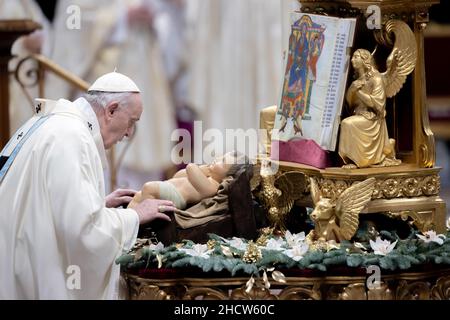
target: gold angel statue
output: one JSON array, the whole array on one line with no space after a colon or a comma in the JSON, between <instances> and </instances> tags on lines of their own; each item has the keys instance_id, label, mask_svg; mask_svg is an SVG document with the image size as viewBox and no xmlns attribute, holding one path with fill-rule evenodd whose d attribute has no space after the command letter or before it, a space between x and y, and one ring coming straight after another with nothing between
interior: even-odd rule
<instances>
[{"instance_id":1,"label":"gold angel statue","mask_svg":"<svg viewBox=\"0 0 450 320\"><path fill-rule=\"evenodd\" d=\"M315 207L310 216L315 225L315 229L310 232L308 238L314 241L326 241L333 240L337 242L344 240L350 240L357 231L359 224L359 215L370 200L375 187L376 178L370 178L355 184L345 190L336 199L322 198L319 187L315 179L311 177L311 195Z\"/></svg>"},{"instance_id":2,"label":"gold angel statue","mask_svg":"<svg viewBox=\"0 0 450 320\"><path fill-rule=\"evenodd\" d=\"M356 50L351 61L357 75L357 79L350 86L346 94L346 101L354 114L341 122L339 149L339 154L346 164L344 167L351 168L361 168L373 166L387 166L398 165L402 161L395 159L395 141L389 138L385 119L386 113L386 99L395 96L401 89L408 75L414 70L417 59L417 48L414 35L408 25L402 21L396 20L390 20L386 25L387 36L392 33L396 36L394 47L386 62L387 71L381 74L378 70L374 58L369 51L362 49Z\"/></svg>"}]
</instances>

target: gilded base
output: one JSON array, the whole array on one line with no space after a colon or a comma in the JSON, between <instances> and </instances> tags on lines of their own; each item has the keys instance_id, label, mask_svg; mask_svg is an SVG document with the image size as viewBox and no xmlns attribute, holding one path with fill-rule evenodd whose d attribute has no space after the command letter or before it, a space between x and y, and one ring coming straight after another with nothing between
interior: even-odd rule
<instances>
[{"instance_id":1,"label":"gilded base","mask_svg":"<svg viewBox=\"0 0 450 320\"><path fill-rule=\"evenodd\" d=\"M393 167L358 169L330 168L323 170L308 166L289 162L279 162L279 169L275 176L279 176L287 172L301 172L305 174L307 182L313 176L319 185L321 195L325 198L336 200L342 192L354 184L372 177L376 179L375 186L370 202L361 213L380 213L406 220L410 219L421 232L432 229L440 233L446 232L446 203L439 197L440 187L439 168L419 168L413 165L403 164L399 166ZM302 195L290 200L294 201L299 206L314 207L310 194L310 186L308 182L304 188ZM270 202L266 198L264 202ZM260 192L257 197L264 193Z\"/></svg>"},{"instance_id":2,"label":"gilded base","mask_svg":"<svg viewBox=\"0 0 450 320\"><path fill-rule=\"evenodd\" d=\"M365 276L358 276L286 277L286 283L281 285L272 281L270 289L266 289L262 284L256 285L250 290L245 291L248 278L195 278L169 279L144 279L134 275L124 274L129 290L129 299L134 300L196 300L200 299L211 300L326 300L450 300L450 269L443 270L418 273L400 273L392 275L382 276L379 283L367 285Z\"/></svg>"}]
</instances>

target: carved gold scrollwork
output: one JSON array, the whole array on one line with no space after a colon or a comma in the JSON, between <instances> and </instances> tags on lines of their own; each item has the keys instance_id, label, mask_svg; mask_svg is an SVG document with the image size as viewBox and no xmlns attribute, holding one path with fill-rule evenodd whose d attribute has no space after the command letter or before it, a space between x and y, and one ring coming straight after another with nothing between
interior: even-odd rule
<instances>
[{"instance_id":1,"label":"carved gold scrollwork","mask_svg":"<svg viewBox=\"0 0 450 320\"><path fill-rule=\"evenodd\" d=\"M130 296L132 300L166 300L170 299L170 298L165 291L161 290L158 286L145 283L138 283L133 280L130 284Z\"/></svg>"},{"instance_id":2,"label":"carved gold scrollwork","mask_svg":"<svg viewBox=\"0 0 450 320\"><path fill-rule=\"evenodd\" d=\"M431 292L431 296L432 300L450 300L450 276L445 276L438 279L435 286L432 288Z\"/></svg>"},{"instance_id":3,"label":"carved gold scrollwork","mask_svg":"<svg viewBox=\"0 0 450 320\"><path fill-rule=\"evenodd\" d=\"M320 188L321 188L322 196L322 197L331 199L335 199L338 196L335 191L337 189L333 180L326 179L322 181Z\"/></svg>"},{"instance_id":4,"label":"carved gold scrollwork","mask_svg":"<svg viewBox=\"0 0 450 320\"><path fill-rule=\"evenodd\" d=\"M335 193L338 198L344 190L345 191L350 185L346 182L341 180L337 180L335 183Z\"/></svg>"},{"instance_id":5,"label":"carved gold scrollwork","mask_svg":"<svg viewBox=\"0 0 450 320\"><path fill-rule=\"evenodd\" d=\"M189 288L186 292L185 297L184 295L183 300L195 300L199 298L203 300L226 300L228 297L224 292L218 289L214 289L206 287L200 287L198 288Z\"/></svg>"},{"instance_id":6,"label":"carved gold scrollwork","mask_svg":"<svg viewBox=\"0 0 450 320\"><path fill-rule=\"evenodd\" d=\"M316 300L414 300L450 300L450 269L443 271L440 278L436 278L435 272L414 273L415 276L409 273L410 280L391 279L389 282L381 281L378 286L367 286L362 278L344 277L325 282L319 279L315 280L313 287L310 280L305 281L294 279L295 285L286 285L278 284L276 288L267 289L260 283L255 284L247 293L247 284L237 288L235 279L222 279L223 281L210 287L211 278L199 279L194 282L186 281L186 283L160 284L161 280L140 278L133 275L123 274L130 290L129 299L140 300L150 299L155 300L181 299L186 300L210 299L227 300L305 300L309 299ZM402 273L397 274L402 279Z\"/></svg>"},{"instance_id":7,"label":"carved gold scrollwork","mask_svg":"<svg viewBox=\"0 0 450 320\"><path fill-rule=\"evenodd\" d=\"M393 298L393 294L386 283L381 283L377 286L375 286L371 288L369 288L368 293L368 299L371 300L392 300Z\"/></svg>"},{"instance_id":8,"label":"carved gold scrollwork","mask_svg":"<svg viewBox=\"0 0 450 320\"><path fill-rule=\"evenodd\" d=\"M431 229L435 229L435 223L433 220L433 212L429 211L422 211L418 212L411 210L395 212L385 212L386 215L392 218L399 218L406 222L410 218L412 219L412 223L421 231L423 232Z\"/></svg>"},{"instance_id":9,"label":"carved gold scrollwork","mask_svg":"<svg viewBox=\"0 0 450 320\"><path fill-rule=\"evenodd\" d=\"M340 285L332 285L325 289L326 291L326 295L322 298L326 298L326 300L339 300L341 299L342 287L344 286Z\"/></svg>"},{"instance_id":10,"label":"carved gold scrollwork","mask_svg":"<svg viewBox=\"0 0 450 320\"><path fill-rule=\"evenodd\" d=\"M390 199L403 197L434 196L439 194L440 188L440 178L437 174L432 175L415 177L406 177L383 179L377 179L372 196L372 199ZM319 178L318 181L321 193L325 198L335 199L347 188L360 181L355 181L351 182L343 180L336 180Z\"/></svg>"},{"instance_id":11,"label":"carved gold scrollwork","mask_svg":"<svg viewBox=\"0 0 450 320\"><path fill-rule=\"evenodd\" d=\"M288 287L281 291L278 297L281 300L321 300L322 296L320 290L320 285L314 285L312 289L308 287L299 287L295 286L291 287Z\"/></svg>"},{"instance_id":12,"label":"carved gold scrollwork","mask_svg":"<svg viewBox=\"0 0 450 320\"><path fill-rule=\"evenodd\" d=\"M376 199L383 198L382 187L381 189L382 181L378 180L375 183L374 191L372 195L372 199Z\"/></svg>"},{"instance_id":13,"label":"carved gold scrollwork","mask_svg":"<svg viewBox=\"0 0 450 320\"><path fill-rule=\"evenodd\" d=\"M365 285L364 283L355 283L349 285L344 288L342 293L339 296L340 300L367 300L367 295Z\"/></svg>"},{"instance_id":14,"label":"carved gold scrollwork","mask_svg":"<svg viewBox=\"0 0 450 320\"><path fill-rule=\"evenodd\" d=\"M440 190L440 180L439 176L435 175L431 176L428 176L423 179L422 186L422 191L425 195L429 196L438 194Z\"/></svg>"},{"instance_id":15,"label":"carved gold scrollwork","mask_svg":"<svg viewBox=\"0 0 450 320\"><path fill-rule=\"evenodd\" d=\"M246 287L245 285L241 287L233 290L232 291L230 295L230 299L235 300L275 300L278 298L267 289L263 287L254 287L248 292L246 291Z\"/></svg>"},{"instance_id":16,"label":"carved gold scrollwork","mask_svg":"<svg viewBox=\"0 0 450 320\"><path fill-rule=\"evenodd\" d=\"M396 295L396 300L430 300L430 291L429 284L425 282L417 281L419 282L408 283L402 280L397 288Z\"/></svg>"},{"instance_id":17,"label":"carved gold scrollwork","mask_svg":"<svg viewBox=\"0 0 450 320\"><path fill-rule=\"evenodd\" d=\"M394 198L398 196L399 192L400 192L399 187L400 184L398 180L394 179L388 179L384 181L382 185L382 189L383 195L387 198Z\"/></svg>"},{"instance_id":18,"label":"carved gold scrollwork","mask_svg":"<svg viewBox=\"0 0 450 320\"><path fill-rule=\"evenodd\" d=\"M419 196L420 192L419 183L417 179L415 178L408 178L403 181L403 185L402 188L405 195L409 197Z\"/></svg>"}]
</instances>

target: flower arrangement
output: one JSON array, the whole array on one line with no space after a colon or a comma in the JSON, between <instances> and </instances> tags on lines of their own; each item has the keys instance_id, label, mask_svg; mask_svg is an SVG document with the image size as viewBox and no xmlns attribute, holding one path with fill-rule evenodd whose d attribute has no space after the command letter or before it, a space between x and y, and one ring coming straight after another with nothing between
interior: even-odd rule
<instances>
[{"instance_id":1,"label":"flower arrangement","mask_svg":"<svg viewBox=\"0 0 450 320\"><path fill-rule=\"evenodd\" d=\"M116 262L126 269L163 267L169 268L197 267L206 272L218 272L226 270L233 276L239 273L250 275L258 275L263 273L263 278L267 280L267 272L272 272L272 277L278 281L283 281L282 275L273 269L287 269L291 268L308 269L314 269L324 271L333 266L364 267L371 265L377 265L386 270L406 270L414 266L429 263L450 265L450 233L437 235L433 230L420 234L415 231L406 239L399 239L397 235L386 231L381 231L375 241L371 240L367 243L351 242L347 241L336 243L332 241L326 242L311 242L303 232L294 235L288 231L282 236L276 236L271 234L270 230L265 230L256 241L239 238L226 239L213 234L209 235L211 240L206 244L197 244L187 240L180 243L164 247L161 243L142 246L118 258Z\"/></svg>"}]
</instances>

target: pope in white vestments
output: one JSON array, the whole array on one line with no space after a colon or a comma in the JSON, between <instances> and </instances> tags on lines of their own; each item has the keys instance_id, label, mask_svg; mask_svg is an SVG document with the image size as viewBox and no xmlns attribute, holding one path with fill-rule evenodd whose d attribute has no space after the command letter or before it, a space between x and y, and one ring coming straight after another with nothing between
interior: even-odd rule
<instances>
[{"instance_id":1,"label":"pope in white vestments","mask_svg":"<svg viewBox=\"0 0 450 320\"><path fill-rule=\"evenodd\" d=\"M37 106L37 114L22 127L2 152L0 167L0 251L4 257L0 260L0 299L117 299L120 270L115 261L123 252L131 249L136 239L139 223L144 223L142 213L152 215L156 218L165 218L158 211L160 203L171 207L169 202L157 200L143 211L128 209L106 208L103 172L105 164L105 147L109 147L133 130L130 122L138 120L143 108L140 99L132 109L129 102L122 106L113 102L106 107L95 109L84 97L72 102L62 99L55 101L46 100ZM108 80L116 81L120 74L113 73L106 77L106 87L96 81L94 91L117 92L108 88ZM131 81L126 86L138 89ZM43 122L38 127L34 121L38 119ZM5 163L4 159L15 159L10 163ZM34 129L26 130L34 122ZM139 92L132 90L121 90L125 92Z\"/></svg>"}]
</instances>

